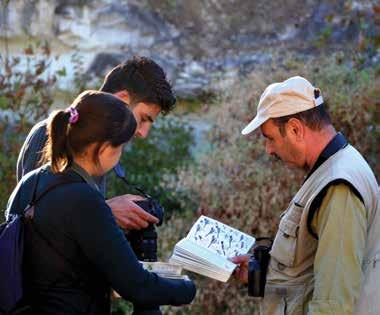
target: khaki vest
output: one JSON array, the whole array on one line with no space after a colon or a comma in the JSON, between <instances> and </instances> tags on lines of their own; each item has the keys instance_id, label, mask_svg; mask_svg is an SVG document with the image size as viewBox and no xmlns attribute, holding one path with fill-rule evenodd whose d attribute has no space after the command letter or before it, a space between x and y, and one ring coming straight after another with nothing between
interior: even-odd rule
<instances>
[{"instance_id":1,"label":"khaki vest","mask_svg":"<svg viewBox=\"0 0 380 315\"><path fill-rule=\"evenodd\" d=\"M312 297L314 284L313 267L318 241L311 236L307 228L307 218L311 203L323 188L331 182L337 179L343 179L348 181L356 188L363 198L367 214L367 236L363 267L363 279L361 295L357 306L356 314L380 314L380 295L379 284L380 261L376 264L380 257L380 215L379 188L374 175L366 162L357 150L349 145L336 153L323 163L305 182L290 203L287 209L282 213L278 231L275 238L271 252L271 259L268 271L265 295L261 302L260 308L263 315L301 315L307 313L308 303ZM373 313L369 312L369 307L373 309Z\"/></svg>"}]
</instances>

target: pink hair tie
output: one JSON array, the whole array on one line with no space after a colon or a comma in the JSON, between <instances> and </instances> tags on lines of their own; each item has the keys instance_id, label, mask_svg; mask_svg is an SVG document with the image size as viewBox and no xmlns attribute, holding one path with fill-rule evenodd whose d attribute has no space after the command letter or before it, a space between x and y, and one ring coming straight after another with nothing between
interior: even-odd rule
<instances>
[{"instance_id":1,"label":"pink hair tie","mask_svg":"<svg viewBox=\"0 0 380 315\"><path fill-rule=\"evenodd\" d=\"M69 123L74 124L79 120L79 114L76 108L74 107L69 107L68 112L69 110L70 114Z\"/></svg>"}]
</instances>

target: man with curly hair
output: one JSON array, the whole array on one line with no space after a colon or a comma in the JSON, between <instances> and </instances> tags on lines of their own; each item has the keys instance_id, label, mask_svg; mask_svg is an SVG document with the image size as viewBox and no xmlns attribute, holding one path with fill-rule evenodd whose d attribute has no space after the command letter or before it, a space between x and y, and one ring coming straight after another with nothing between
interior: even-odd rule
<instances>
[{"instance_id":1,"label":"man with curly hair","mask_svg":"<svg viewBox=\"0 0 380 315\"><path fill-rule=\"evenodd\" d=\"M123 100L132 111L137 122L136 137L147 138L151 127L157 117L161 113L166 114L174 108L176 101L172 88L166 77L165 73L161 67L151 59L146 57L135 57L121 64L118 65L107 74L99 91L110 93ZM145 211L133 202L134 201L143 199L139 196L131 195L121 195L106 201L111 208L119 226L125 229L137 229L146 228L149 223L157 223L158 219ZM27 137L21 149L17 163L17 180L19 181L23 175L38 167L43 148L47 140L46 131L47 120L43 120L34 126ZM99 190L105 194L105 177L94 178L98 186Z\"/></svg>"}]
</instances>

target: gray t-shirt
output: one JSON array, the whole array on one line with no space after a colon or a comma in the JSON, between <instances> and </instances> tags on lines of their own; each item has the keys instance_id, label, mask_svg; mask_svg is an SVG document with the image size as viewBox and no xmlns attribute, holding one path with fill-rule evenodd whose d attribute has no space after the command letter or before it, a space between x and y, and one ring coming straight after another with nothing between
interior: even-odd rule
<instances>
[{"instance_id":1,"label":"gray t-shirt","mask_svg":"<svg viewBox=\"0 0 380 315\"><path fill-rule=\"evenodd\" d=\"M47 126L47 120L45 119L34 126L29 133L20 151L17 162L17 168L16 172L17 178L18 183L24 175L33 170L39 167L39 161L41 160L42 152L47 140L47 136L46 132ZM98 177L93 177L103 195L105 195L105 176Z\"/></svg>"}]
</instances>

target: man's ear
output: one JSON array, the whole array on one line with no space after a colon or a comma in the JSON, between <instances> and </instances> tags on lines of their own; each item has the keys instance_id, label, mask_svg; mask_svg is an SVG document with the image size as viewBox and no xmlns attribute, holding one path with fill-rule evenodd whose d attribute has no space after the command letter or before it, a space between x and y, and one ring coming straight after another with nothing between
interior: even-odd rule
<instances>
[{"instance_id":1,"label":"man's ear","mask_svg":"<svg viewBox=\"0 0 380 315\"><path fill-rule=\"evenodd\" d=\"M130 94L125 90L121 90L123 91L119 91L113 94L122 100L130 106L131 104L131 99Z\"/></svg>"},{"instance_id":2,"label":"man's ear","mask_svg":"<svg viewBox=\"0 0 380 315\"><path fill-rule=\"evenodd\" d=\"M305 133L305 126L303 122L296 118L292 118L290 119L289 119L285 127L286 127L286 131L288 136L291 135L291 137L297 141L300 141L304 139Z\"/></svg>"}]
</instances>

